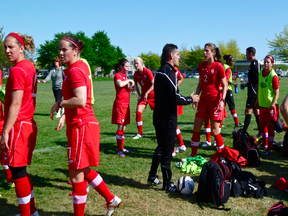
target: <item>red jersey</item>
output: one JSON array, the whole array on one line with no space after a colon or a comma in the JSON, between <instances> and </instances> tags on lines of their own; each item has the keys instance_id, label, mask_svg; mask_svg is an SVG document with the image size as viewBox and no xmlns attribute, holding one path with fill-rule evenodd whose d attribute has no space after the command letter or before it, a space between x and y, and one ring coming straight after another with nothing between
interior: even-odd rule
<instances>
[{"instance_id":1,"label":"red jersey","mask_svg":"<svg viewBox=\"0 0 288 216\"><path fill-rule=\"evenodd\" d=\"M10 106L12 101L11 96L12 91L19 90L23 90L23 96L21 105L19 113L17 117L16 121L28 120L32 120L36 105L37 81L36 69L32 63L28 60L24 59L16 64L15 66L11 68L8 79L6 85L5 92L4 116L5 122L7 118Z\"/></svg>"},{"instance_id":2,"label":"red jersey","mask_svg":"<svg viewBox=\"0 0 288 216\"><path fill-rule=\"evenodd\" d=\"M2 103L0 100L0 119L1 121L4 117L4 114L2 110ZM0 68L0 87L2 84L2 72Z\"/></svg>"},{"instance_id":3,"label":"red jersey","mask_svg":"<svg viewBox=\"0 0 288 216\"><path fill-rule=\"evenodd\" d=\"M71 108L65 108L66 123L67 127L74 126L81 126L86 124L91 121L95 120L94 112L92 108L91 97L91 76L87 64L80 60L74 63L64 70L65 75L66 75L63 81L62 91L64 100L68 100L75 96L73 90L77 88L85 86L87 93L87 98L85 107Z\"/></svg>"},{"instance_id":4,"label":"red jersey","mask_svg":"<svg viewBox=\"0 0 288 216\"><path fill-rule=\"evenodd\" d=\"M175 71L176 69L176 74L175 72L177 80L179 80L181 76L181 72L179 71L177 67L174 67Z\"/></svg>"},{"instance_id":5,"label":"red jersey","mask_svg":"<svg viewBox=\"0 0 288 216\"><path fill-rule=\"evenodd\" d=\"M134 81L136 86L136 83L139 83L141 87L141 96L145 96L143 95L149 90L152 85L151 81L155 79L154 78L152 71L144 67L142 72L138 71L137 70L134 74ZM153 96L154 94L154 90L153 90L149 93L149 97Z\"/></svg>"},{"instance_id":6,"label":"red jersey","mask_svg":"<svg viewBox=\"0 0 288 216\"><path fill-rule=\"evenodd\" d=\"M199 64L198 68L200 77L201 77L202 90L201 97L202 100L219 100L222 95L222 90L220 90L220 88L222 84L221 79L225 78L225 71L223 65L220 63L214 61L209 67L207 61L204 61Z\"/></svg>"},{"instance_id":7,"label":"red jersey","mask_svg":"<svg viewBox=\"0 0 288 216\"><path fill-rule=\"evenodd\" d=\"M126 74L120 73L122 72L117 72L114 77L114 84L116 92L116 98L114 102L116 106L123 107L129 107L130 95L130 90L128 84L123 87L119 87L116 83L117 80L126 81L127 79L127 78Z\"/></svg>"}]
</instances>

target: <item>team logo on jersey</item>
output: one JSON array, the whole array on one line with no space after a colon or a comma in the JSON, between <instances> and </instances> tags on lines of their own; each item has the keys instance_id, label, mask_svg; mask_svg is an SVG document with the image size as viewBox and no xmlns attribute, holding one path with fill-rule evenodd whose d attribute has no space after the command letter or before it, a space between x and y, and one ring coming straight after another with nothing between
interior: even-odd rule
<instances>
[{"instance_id":1,"label":"team logo on jersey","mask_svg":"<svg viewBox=\"0 0 288 216\"><path fill-rule=\"evenodd\" d=\"M213 68L211 71L212 75L215 71Z\"/></svg>"},{"instance_id":2,"label":"team logo on jersey","mask_svg":"<svg viewBox=\"0 0 288 216\"><path fill-rule=\"evenodd\" d=\"M73 160L69 160L68 163L73 163Z\"/></svg>"},{"instance_id":3,"label":"team logo on jersey","mask_svg":"<svg viewBox=\"0 0 288 216\"><path fill-rule=\"evenodd\" d=\"M261 88L266 88L268 86L263 82L261 82L260 85Z\"/></svg>"},{"instance_id":4,"label":"team logo on jersey","mask_svg":"<svg viewBox=\"0 0 288 216\"><path fill-rule=\"evenodd\" d=\"M141 80L141 86L144 86L144 82L145 81Z\"/></svg>"},{"instance_id":5,"label":"team logo on jersey","mask_svg":"<svg viewBox=\"0 0 288 216\"><path fill-rule=\"evenodd\" d=\"M65 76L63 81L65 82L67 78L67 76Z\"/></svg>"},{"instance_id":6,"label":"team logo on jersey","mask_svg":"<svg viewBox=\"0 0 288 216\"><path fill-rule=\"evenodd\" d=\"M144 78L146 78L146 75L144 75Z\"/></svg>"}]
</instances>

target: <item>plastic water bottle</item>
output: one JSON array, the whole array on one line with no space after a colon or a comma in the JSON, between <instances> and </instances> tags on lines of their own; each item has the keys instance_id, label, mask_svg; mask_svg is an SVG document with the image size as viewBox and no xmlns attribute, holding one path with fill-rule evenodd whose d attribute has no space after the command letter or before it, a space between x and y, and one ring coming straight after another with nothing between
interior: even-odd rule
<instances>
[{"instance_id":1,"label":"plastic water bottle","mask_svg":"<svg viewBox=\"0 0 288 216\"><path fill-rule=\"evenodd\" d=\"M235 86L235 93L236 93L240 92L238 90L238 86Z\"/></svg>"}]
</instances>

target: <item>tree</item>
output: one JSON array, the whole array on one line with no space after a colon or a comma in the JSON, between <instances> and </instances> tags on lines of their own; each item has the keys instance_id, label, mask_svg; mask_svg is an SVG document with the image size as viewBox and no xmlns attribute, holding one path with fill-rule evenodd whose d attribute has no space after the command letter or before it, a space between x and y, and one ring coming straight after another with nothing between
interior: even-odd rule
<instances>
[{"instance_id":1,"label":"tree","mask_svg":"<svg viewBox=\"0 0 288 216\"><path fill-rule=\"evenodd\" d=\"M138 56L144 61L146 67L150 69L152 71L158 70L160 68L161 64L161 59L159 55L154 53L150 51L151 52L145 53L147 54L142 53Z\"/></svg>"},{"instance_id":2,"label":"tree","mask_svg":"<svg viewBox=\"0 0 288 216\"><path fill-rule=\"evenodd\" d=\"M1 69L6 68L12 67L13 65L7 58L5 53L4 46L4 37L5 33L3 31L4 27L1 27L0 30L0 67Z\"/></svg>"},{"instance_id":3,"label":"tree","mask_svg":"<svg viewBox=\"0 0 288 216\"><path fill-rule=\"evenodd\" d=\"M118 62L121 59L125 58L125 56L122 51L121 47L111 45L110 40L110 39L105 32L106 31L97 31L92 37L91 44L91 48L92 52L94 52L93 62L95 66L101 67L102 71L106 74L109 74L114 67Z\"/></svg>"},{"instance_id":4,"label":"tree","mask_svg":"<svg viewBox=\"0 0 288 216\"><path fill-rule=\"evenodd\" d=\"M198 45L199 46L194 46L194 50L191 46L191 49L188 54L187 57L186 61L185 59L185 64L188 65L189 69L198 68L198 64L203 61L205 60L204 57L204 53L203 48Z\"/></svg>"},{"instance_id":5,"label":"tree","mask_svg":"<svg viewBox=\"0 0 288 216\"><path fill-rule=\"evenodd\" d=\"M270 41L270 40L267 39L270 50L271 48L270 53L271 55L275 55L275 59L279 59L283 61L287 61L288 59L288 25L287 23L284 27L283 31L278 34L275 34L275 39Z\"/></svg>"},{"instance_id":6,"label":"tree","mask_svg":"<svg viewBox=\"0 0 288 216\"><path fill-rule=\"evenodd\" d=\"M241 53L237 41L233 39L231 39L226 43L223 41L218 42L218 46L220 49L222 55L222 59L225 54L227 55L231 55L235 58L233 59L244 59L245 54Z\"/></svg>"},{"instance_id":7,"label":"tree","mask_svg":"<svg viewBox=\"0 0 288 216\"><path fill-rule=\"evenodd\" d=\"M190 68L188 64L187 66L187 61L189 53L189 51L185 46L181 46L181 49L179 51L180 58L179 65L178 69L183 70L188 69L188 70L190 69L191 71L191 66Z\"/></svg>"}]
</instances>

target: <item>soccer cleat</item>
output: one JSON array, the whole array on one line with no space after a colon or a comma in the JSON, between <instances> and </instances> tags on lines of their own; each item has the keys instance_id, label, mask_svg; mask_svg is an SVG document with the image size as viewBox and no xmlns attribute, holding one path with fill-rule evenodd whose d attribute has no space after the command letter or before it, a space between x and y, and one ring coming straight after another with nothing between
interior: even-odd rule
<instances>
[{"instance_id":1,"label":"soccer cleat","mask_svg":"<svg viewBox=\"0 0 288 216\"><path fill-rule=\"evenodd\" d=\"M211 146L211 142L205 141L205 143L201 146L205 148L206 147Z\"/></svg>"},{"instance_id":2,"label":"soccer cleat","mask_svg":"<svg viewBox=\"0 0 288 216\"><path fill-rule=\"evenodd\" d=\"M243 126L240 122L239 124L235 124L235 127L243 127L244 125Z\"/></svg>"},{"instance_id":3,"label":"soccer cleat","mask_svg":"<svg viewBox=\"0 0 288 216\"><path fill-rule=\"evenodd\" d=\"M108 204L107 202L106 206L107 204L107 211L106 216L110 216L114 214L115 209L120 207L122 204L122 202L120 198L116 196L115 195L114 200L112 203Z\"/></svg>"},{"instance_id":4,"label":"soccer cleat","mask_svg":"<svg viewBox=\"0 0 288 216\"><path fill-rule=\"evenodd\" d=\"M186 146L184 145L180 146L177 146L175 149L176 154L177 153L184 152L186 151Z\"/></svg>"},{"instance_id":5,"label":"soccer cleat","mask_svg":"<svg viewBox=\"0 0 288 216\"><path fill-rule=\"evenodd\" d=\"M55 116L55 118L60 118L61 116L60 112L58 112Z\"/></svg>"},{"instance_id":6,"label":"soccer cleat","mask_svg":"<svg viewBox=\"0 0 288 216\"><path fill-rule=\"evenodd\" d=\"M266 156L271 154L272 152L268 150L265 152L261 153L262 156Z\"/></svg>"},{"instance_id":7,"label":"soccer cleat","mask_svg":"<svg viewBox=\"0 0 288 216\"><path fill-rule=\"evenodd\" d=\"M142 138L142 135L138 134L137 135L133 137L133 139L137 139Z\"/></svg>"},{"instance_id":8,"label":"soccer cleat","mask_svg":"<svg viewBox=\"0 0 288 216\"><path fill-rule=\"evenodd\" d=\"M163 186L163 190L166 190L168 192L177 192L177 189L176 185L172 182L171 181L170 185Z\"/></svg>"},{"instance_id":9,"label":"soccer cleat","mask_svg":"<svg viewBox=\"0 0 288 216\"><path fill-rule=\"evenodd\" d=\"M132 151L124 148L123 147L122 152L127 153L131 152Z\"/></svg>"},{"instance_id":10,"label":"soccer cleat","mask_svg":"<svg viewBox=\"0 0 288 216\"><path fill-rule=\"evenodd\" d=\"M148 183L152 185L158 186L162 184L161 180L160 182L159 179L156 177L151 177L149 176L147 180Z\"/></svg>"},{"instance_id":11,"label":"soccer cleat","mask_svg":"<svg viewBox=\"0 0 288 216\"><path fill-rule=\"evenodd\" d=\"M175 147L172 153L172 157L176 156L176 154Z\"/></svg>"},{"instance_id":12,"label":"soccer cleat","mask_svg":"<svg viewBox=\"0 0 288 216\"><path fill-rule=\"evenodd\" d=\"M125 153L124 155L123 150L122 152L121 150L116 153L121 157L125 157Z\"/></svg>"},{"instance_id":13,"label":"soccer cleat","mask_svg":"<svg viewBox=\"0 0 288 216\"><path fill-rule=\"evenodd\" d=\"M39 216L39 215L38 211L36 211L32 214L30 215L32 216ZM16 214L15 216L20 216L20 214Z\"/></svg>"}]
</instances>

